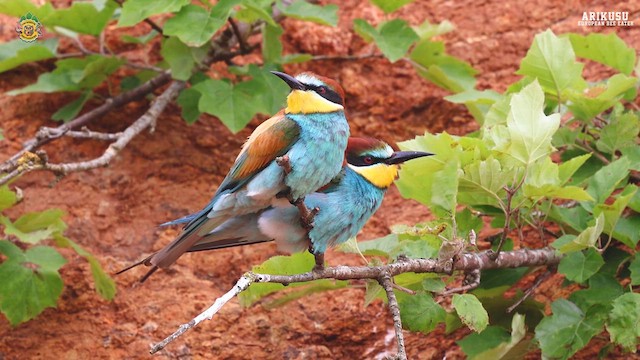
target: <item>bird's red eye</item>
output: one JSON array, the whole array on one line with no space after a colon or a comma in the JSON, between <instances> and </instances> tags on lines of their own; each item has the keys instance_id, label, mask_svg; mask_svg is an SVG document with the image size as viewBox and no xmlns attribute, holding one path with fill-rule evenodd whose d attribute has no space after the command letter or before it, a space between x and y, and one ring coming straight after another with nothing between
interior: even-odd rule
<instances>
[{"instance_id":1,"label":"bird's red eye","mask_svg":"<svg viewBox=\"0 0 640 360\"><path fill-rule=\"evenodd\" d=\"M318 93L323 95L326 94L327 90L324 86L322 86L318 88Z\"/></svg>"},{"instance_id":2,"label":"bird's red eye","mask_svg":"<svg viewBox=\"0 0 640 360\"><path fill-rule=\"evenodd\" d=\"M369 156L367 156L363 158L363 162L367 165L369 165L373 164L373 158Z\"/></svg>"}]
</instances>

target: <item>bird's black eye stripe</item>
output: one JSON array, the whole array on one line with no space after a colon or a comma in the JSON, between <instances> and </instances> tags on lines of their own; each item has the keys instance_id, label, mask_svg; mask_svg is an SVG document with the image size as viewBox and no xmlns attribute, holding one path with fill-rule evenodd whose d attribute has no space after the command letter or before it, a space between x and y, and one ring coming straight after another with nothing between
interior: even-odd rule
<instances>
[{"instance_id":1,"label":"bird's black eye stripe","mask_svg":"<svg viewBox=\"0 0 640 360\"><path fill-rule=\"evenodd\" d=\"M343 105L343 100L338 93L333 90L327 86L321 85L322 86L312 85L306 85L307 88L312 90L314 91L324 98L334 103L338 104Z\"/></svg>"},{"instance_id":2,"label":"bird's black eye stripe","mask_svg":"<svg viewBox=\"0 0 640 360\"><path fill-rule=\"evenodd\" d=\"M359 156L351 154L347 154L347 162L352 165L357 166L367 166L379 163L383 161L383 159L377 158L369 155L365 155Z\"/></svg>"}]
</instances>

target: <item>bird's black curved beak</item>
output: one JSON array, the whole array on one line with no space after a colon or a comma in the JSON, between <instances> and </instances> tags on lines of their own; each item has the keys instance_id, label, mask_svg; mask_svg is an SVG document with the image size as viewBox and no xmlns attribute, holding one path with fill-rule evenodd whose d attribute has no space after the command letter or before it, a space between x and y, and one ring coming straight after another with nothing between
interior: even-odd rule
<instances>
[{"instance_id":1,"label":"bird's black curved beak","mask_svg":"<svg viewBox=\"0 0 640 360\"><path fill-rule=\"evenodd\" d=\"M406 161L422 157L435 155L434 154L425 152L415 151L397 151L392 154L393 155L384 161L388 165L396 164L400 164Z\"/></svg>"},{"instance_id":2,"label":"bird's black curved beak","mask_svg":"<svg viewBox=\"0 0 640 360\"><path fill-rule=\"evenodd\" d=\"M287 83L292 90L306 90L306 86L302 83L293 77L285 73L280 72L276 71L271 71L271 73L277 76Z\"/></svg>"}]
</instances>

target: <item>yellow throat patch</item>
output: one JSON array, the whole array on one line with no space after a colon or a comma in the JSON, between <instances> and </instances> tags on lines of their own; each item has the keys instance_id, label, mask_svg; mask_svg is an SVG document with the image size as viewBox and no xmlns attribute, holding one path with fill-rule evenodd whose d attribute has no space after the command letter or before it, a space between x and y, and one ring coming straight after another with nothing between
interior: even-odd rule
<instances>
[{"instance_id":1,"label":"yellow throat patch","mask_svg":"<svg viewBox=\"0 0 640 360\"><path fill-rule=\"evenodd\" d=\"M295 114L326 113L344 110L342 105L334 103L322 97L313 91L294 90L287 96L287 106L284 112L291 114Z\"/></svg>"},{"instance_id":2,"label":"yellow throat patch","mask_svg":"<svg viewBox=\"0 0 640 360\"><path fill-rule=\"evenodd\" d=\"M349 165L350 168L364 177L368 181L377 187L385 189L389 187L394 181L397 177L398 173L398 165L388 165L383 163L379 163L371 166L360 167Z\"/></svg>"}]
</instances>

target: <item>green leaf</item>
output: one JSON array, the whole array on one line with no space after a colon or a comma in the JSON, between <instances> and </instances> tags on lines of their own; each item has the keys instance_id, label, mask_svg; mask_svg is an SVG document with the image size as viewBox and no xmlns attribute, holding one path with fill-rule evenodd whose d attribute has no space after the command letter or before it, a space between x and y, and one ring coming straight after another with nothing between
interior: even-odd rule
<instances>
[{"instance_id":1,"label":"green leaf","mask_svg":"<svg viewBox=\"0 0 640 360\"><path fill-rule=\"evenodd\" d=\"M623 293L623 290L620 284L614 276L608 276L601 271L588 279L589 288L576 291L569 296L569 300L578 305L581 309L586 310L593 306L598 304L605 305L610 305L612 301Z\"/></svg>"},{"instance_id":2,"label":"green leaf","mask_svg":"<svg viewBox=\"0 0 640 360\"><path fill-rule=\"evenodd\" d=\"M128 0L123 3L120 17L117 25L120 27L131 26L136 24L153 15L172 12L176 12L191 2L188 0Z\"/></svg>"},{"instance_id":3,"label":"green leaf","mask_svg":"<svg viewBox=\"0 0 640 360\"><path fill-rule=\"evenodd\" d=\"M605 34L599 33L591 33L586 36L570 32L569 37L573 49L578 57L589 59L611 67L629 76L633 70L636 60L635 50L627 46L625 42L614 33Z\"/></svg>"},{"instance_id":4,"label":"green leaf","mask_svg":"<svg viewBox=\"0 0 640 360\"><path fill-rule=\"evenodd\" d=\"M262 32L263 34L262 52L264 61L268 63L282 63L282 55L283 47L280 38L284 31L281 26L272 26L264 23Z\"/></svg>"},{"instance_id":5,"label":"green leaf","mask_svg":"<svg viewBox=\"0 0 640 360\"><path fill-rule=\"evenodd\" d=\"M480 359L479 355L484 352L495 348L500 345L509 341L511 337L506 329L498 326L488 326L482 333L473 333L473 332L462 339L456 342L468 358L473 360Z\"/></svg>"},{"instance_id":6,"label":"green leaf","mask_svg":"<svg viewBox=\"0 0 640 360\"><path fill-rule=\"evenodd\" d=\"M11 69L23 64L34 62L55 57L56 55L58 43L58 39L54 38L36 42L34 43L27 43L21 40L15 40L1 44L0 45L0 73Z\"/></svg>"},{"instance_id":7,"label":"green leaf","mask_svg":"<svg viewBox=\"0 0 640 360\"><path fill-rule=\"evenodd\" d=\"M241 3L243 8L235 13L234 18L240 21L247 23L252 23L261 20L268 24L272 26L277 26L277 24L273 18L271 14L271 8L273 1L247 0L242 0Z\"/></svg>"},{"instance_id":8,"label":"green leaf","mask_svg":"<svg viewBox=\"0 0 640 360\"><path fill-rule=\"evenodd\" d=\"M561 259L558 270L561 273L565 274L566 278L575 282L582 283L588 279L597 272L604 265L604 261L598 251L593 248L588 248L587 250L574 252L570 253Z\"/></svg>"},{"instance_id":9,"label":"green leaf","mask_svg":"<svg viewBox=\"0 0 640 360\"><path fill-rule=\"evenodd\" d=\"M455 30L455 26L450 22L448 20L444 20L437 24L433 24L426 20L421 24L413 28L421 40L429 39L435 36L442 35L451 32Z\"/></svg>"},{"instance_id":10,"label":"green leaf","mask_svg":"<svg viewBox=\"0 0 640 360\"><path fill-rule=\"evenodd\" d=\"M606 326L611 337L611 341L624 347L628 351L636 353L640 334L640 294L636 293L626 293L613 301L613 307L609 315L609 319Z\"/></svg>"},{"instance_id":11,"label":"green leaf","mask_svg":"<svg viewBox=\"0 0 640 360\"><path fill-rule=\"evenodd\" d=\"M625 94L628 90L633 88L637 83L639 79L620 74L616 74L607 80L606 84L599 84L589 88L587 91L579 90L570 92L568 96L571 101L568 103L568 107L576 118L584 120L590 120L599 114L614 106Z\"/></svg>"},{"instance_id":12,"label":"green leaf","mask_svg":"<svg viewBox=\"0 0 640 360\"><path fill-rule=\"evenodd\" d=\"M76 117L82 109L87 101L93 97L93 91L85 91L80 97L61 108L52 115L51 120L68 122Z\"/></svg>"},{"instance_id":13,"label":"green leaf","mask_svg":"<svg viewBox=\"0 0 640 360\"><path fill-rule=\"evenodd\" d=\"M314 265L314 256L307 252L303 252L294 254L290 256L276 256L269 259L259 265L253 267L252 271L257 273L286 275L299 274L310 270ZM254 283L246 290L238 295L241 305L248 306L254 303L264 297L274 292L284 289L284 285L273 283ZM304 285L304 283L291 284L287 287L295 287Z\"/></svg>"},{"instance_id":14,"label":"green leaf","mask_svg":"<svg viewBox=\"0 0 640 360\"><path fill-rule=\"evenodd\" d=\"M388 21L382 23L375 29L363 19L356 19L354 22L354 30L367 41L373 40L381 51L391 62L395 62L405 55L412 44L420 38L415 32L404 20L396 19Z\"/></svg>"},{"instance_id":15,"label":"green leaf","mask_svg":"<svg viewBox=\"0 0 640 360\"><path fill-rule=\"evenodd\" d=\"M631 281L631 285L640 285L640 255L636 254L634 258L630 263L629 268Z\"/></svg>"},{"instance_id":16,"label":"green leaf","mask_svg":"<svg viewBox=\"0 0 640 360\"><path fill-rule=\"evenodd\" d=\"M34 92L41 92L48 93L62 91L78 91L84 89L91 89L102 83L109 75L117 70L125 61L124 59L99 55L91 55L84 58L76 58L60 60L56 62L57 69L50 73L45 73L40 75L37 82L26 87L8 92L9 95L15 95Z\"/></svg>"},{"instance_id":17,"label":"green leaf","mask_svg":"<svg viewBox=\"0 0 640 360\"><path fill-rule=\"evenodd\" d=\"M16 194L8 188L8 185L2 185L4 186L0 186L0 211L3 211L11 207L16 204L18 200Z\"/></svg>"},{"instance_id":18,"label":"green leaf","mask_svg":"<svg viewBox=\"0 0 640 360\"><path fill-rule=\"evenodd\" d=\"M410 58L415 64L416 69L421 76L442 88L455 93L472 90L476 84L475 76L477 72L471 65L455 57L448 55L445 51L445 47L443 41L420 40L411 53ZM469 102L467 106L476 119L480 116L481 108Z\"/></svg>"},{"instance_id":19,"label":"green leaf","mask_svg":"<svg viewBox=\"0 0 640 360\"><path fill-rule=\"evenodd\" d=\"M460 202L469 205L487 205L499 207L501 203L501 197L504 192L504 187L516 180L516 168L506 169L502 169L500 162L491 156L486 160L472 163L463 169L464 174L460 179L459 192Z\"/></svg>"},{"instance_id":20,"label":"green leaf","mask_svg":"<svg viewBox=\"0 0 640 360\"><path fill-rule=\"evenodd\" d=\"M110 21L115 10L118 7L115 1L108 1L102 9L97 9L93 4L86 2L73 2L70 7L56 10L42 17L42 23L46 26L55 30L59 27L64 28L79 33L97 36L104 30L108 22Z\"/></svg>"},{"instance_id":21,"label":"green leaf","mask_svg":"<svg viewBox=\"0 0 640 360\"><path fill-rule=\"evenodd\" d=\"M367 307L374 301L377 299L383 299L386 293L383 287L376 280L368 279L365 283L365 287L364 306Z\"/></svg>"},{"instance_id":22,"label":"green leaf","mask_svg":"<svg viewBox=\"0 0 640 360\"><path fill-rule=\"evenodd\" d=\"M199 91L202 95L199 102L199 110L216 116L234 133L242 129L252 118L256 113L273 113L278 111L287 93L287 86L272 75L252 64L249 68L249 73L253 76L252 80L239 83L234 85L224 81L208 79L197 84L192 88Z\"/></svg>"},{"instance_id":23,"label":"green leaf","mask_svg":"<svg viewBox=\"0 0 640 360\"><path fill-rule=\"evenodd\" d=\"M637 115L632 112L628 112L624 114L613 118L610 123L603 127L600 134L600 139L597 140L596 145L599 150L606 153L613 154L618 150L626 147L636 145L636 141L640 132L640 120Z\"/></svg>"},{"instance_id":24,"label":"green leaf","mask_svg":"<svg viewBox=\"0 0 640 360\"><path fill-rule=\"evenodd\" d=\"M514 359L519 358L523 358L528 351L530 340L524 340L526 335L525 316L520 314L515 314L512 319L510 336L502 327L489 327L483 332L479 334L470 334L467 338L474 336L473 340L478 343L476 346L472 355L466 352L470 359L477 360ZM500 329L501 333L494 329L491 333L486 333L492 328ZM488 342L480 344L484 341Z\"/></svg>"},{"instance_id":25,"label":"green leaf","mask_svg":"<svg viewBox=\"0 0 640 360\"><path fill-rule=\"evenodd\" d=\"M560 184L562 185L568 182L575 173L591 156L591 154L585 154L578 156L574 157L567 161L566 161L559 165L558 169L558 173Z\"/></svg>"},{"instance_id":26,"label":"green leaf","mask_svg":"<svg viewBox=\"0 0 640 360\"><path fill-rule=\"evenodd\" d=\"M172 77L178 80L188 80L191 76L195 65L201 61L206 54L206 49L202 48L193 48L186 45L177 38L175 37L170 37L164 40L161 51L161 54L169 64L172 73Z\"/></svg>"},{"instance_id":27,"label":"green leaf","mask_svg":"<svg viewBox=\"0 0 640 360\"><path fill-rule=\"evenodd\" d=\"M502 96L498 93L492 90L487 90L479 91L475 89L468 89L454 95L446 96L445 100L455 103L461 103L466 105L469 111L481 125L485 122L485 118L493 104L497 101L501 100Z\"/></svg>"},{"instance_id":28,"label":"green leaf","mask_svg":"<svg viewBox=\"0 0 640 360\"><path fill-rule=\"evenodd\" d=\"M29 320L35 317L48 307L55 307L58 299L62 293L63 283L57 270L67 262L60 254L51 247L41 246L33 247L24 252L8 241L0 240L0 252L9 258L0 264L0 311L5 314L12 326Z\"/></svg>"},{"instance_id":29,"label":"green leaf","mask_svg":"<svg viewBox=\"0 0 640 360\"><path fill-rule=\"evenodd\" d=\"M89 264L96 289L96 290L101 297L107 300L111 300L115 297L116 291L116 285L114 280L108 275L104 271L98 260L94 256L72 240L64 236L60 233L56 233L54 237L57 245L63 247L71 248L79 255L85 258Z\"/></svg>"},{"instance_id":30,"label":"green leaf","mask_svg":"<svg viewBox=\"0 0 640 360\"><path fill-rule=\"evenodd\" d=\"M452 304L463 323L469 327L472 330L479 333L485 330L489 322L488 315L481 302L472 294L454 294L452 300Z\"/></svg>"},{"instance_id":31,"label":"green leaf","mask_svg":"<svg viewBox=\"0 0 640 360\"><path fill-rule=\"evenodd\" d=\"M595 204L604 204L605 201L611 194L622 180L626 178L629 172L630 164L629 160L627 158L623 157L603 167L599 170L589 179L588 184L587 191L595 200ZM592 210L593 203L582 203L580 204L588 210Z\"/></svg>"},{"instance_id":32,"label":"green leaf","mask_svg":"<svg viewBox=\"0 0 640 360\"><path fill-rule=\"evenodd\" d=\"M202 95L198 90L192 88L188 88L182 90L178 97L176 101L180 105L182 110L181 113L182 118L189 124L193 124L198 119L201 114L198 107L199 102Z\"/></svg>"},{"instance_id":33,"label":"green leaf","mask_svg":"<svg viewBox=\"0 0 640 360\"><path fill-rule=\"evenodd\" d=\"M605 204L599 204L594 207L593 212L594 216L604 215L605 220L604 229L603 231L608 234L612 235L621 216L624 210L631 199L636 193L638 189L637 185L629 184L617 197L613 204L609 205Z\"/></svg>"},{"instance_id":34,"label":"green leaf","mask_svg":"<svg viewBox=\"0 0 640 360\"><path fill-rule=\"evenodd\" d=\"M61 218L65 213L58 209L50 209L40 212L36 212L26 213L13 223L7 218L0 215L0 223L5 226L4 233L7 235L14 235L22 242L34 244L51 237L54 233L63 231L66 227L66 225Z\"/></svg>"},{"instance_id":35,"label":"green leaf","mask_svg":"<svg viewBox=\"0 0 640 360\"><path fill-rule=\"evenodd\" d=\"M297 0L286 6L282 6L281 0L277 2L277 7L285 16L302 20L309 21L329 26L337 26L338 20L338 6L333 4L324 6L315 5L303 0Z\"/></svg>"},{"instance_id":36,"label":"green leaf","mask_svg":"<svg viewBox=\"0 0 640 360\"><path fill-rule=\"evenodd\" d=\"M282 306L290 302L304 297L314 293L325 292L332 290L343 289L345 288L350 284L346 281L339 281L328 279L321 279L310 283L304 284L278 296L277 298L264 303L263 306L267 309L271 309Z\"/></svg>"},{"instance_id":37,"label":"green leaf","mask_svg":"<svg viewBox=\"0 0 640 360\"><path fill-rule=\"evenodd\" d=\"M566 359L585 346L590 340L594 336L601 333L606 315L599 306L594 306L585 313L573 303L567 300L559 299L551 304L553 315L549 317L545 317L535 329L535 337L539 342L543 357Z\"/></svg>"},{"instance_id":38,"label":"green leaf","mask_svg":"<svg viewBox=\"0 0 640 360\"><path fill-rule=\"evenodd\" d=\"M211 15L208 11L197 5L186 5L173 17L165 22L163 30L164 34L170 36L175 36L180 39L183 43L190 47L199 47L209 41L213 36L226 22L226 18L218 18Z\"/></svg>"},{"instance_id":39,"label":"green leaf","mask_svg":"<svg viewBox=\"0 0 640 360\"><path fill-rule=\"evenodd\" d=\"M444 322L446 313L442 307L434 301L430 294L417 294L412 296L404 294L397 294L399 303L401 318L403 326L412 331L417 331L427 333L433 331L438 324Z\"/></svg>"},{"instance_id":40,"label":"green leaf","mask_svg":"<svg viewBox=\"0 0 640 360\"><path fill-rule=\"evenodd\" d=\"M562 253L566 253L578 251L591 247L594 247L597 240L602 233L604 226L605 221L604 216L605 215L601 215L596 218L595 225L587 228L569 242L566 243L560 246L552 245L555 247ZM561 239L555 240L557 241Z\"/></svg>"},{"instance_id":41,"label":"green leaf","mask_svg":"<svg viewBox=\"0 0 640 360\"><path fill-rule=\"evenodd\" d=\"M510 104L511 108L507 120L507 128L510 138L506 148L499 146L496 150L505 152L524 164L529 165L541 158L550 154L553 149L551 145L552 136L559 127L560 123L560 114L557 113L547 116L543 113L544 105L544 95L540 86L536 80L517 94L513 94Z\"/></svg>"},{"instance_id":42,"label":"green leaf","mask_svg":"<svg viewBox=\"0 0 640 360\"><path fill-rule=\"evenodd\" d=\"M370 0L371 2L386 13L391 13L397 10L403 6L412 2L416 0Z\"/></svg>"},{"instance_id":43,"label":"green leaf","mask_svg":"<svg viewBox=\"0 0 640 360\"><path fill-rule=\"evenodd\" d=\"M538 80L542 88L545 92L559 97L567 88L574 88L580 90L584 87L585 82L582 78L582 70L584 65L576 61L574 52L568 38L558 38L551 30L548 30L535 36L533 44L522 61L517 74L529 76Z\"/></svg>"}]
</instances>

